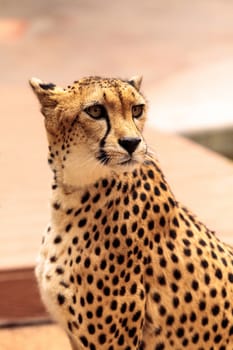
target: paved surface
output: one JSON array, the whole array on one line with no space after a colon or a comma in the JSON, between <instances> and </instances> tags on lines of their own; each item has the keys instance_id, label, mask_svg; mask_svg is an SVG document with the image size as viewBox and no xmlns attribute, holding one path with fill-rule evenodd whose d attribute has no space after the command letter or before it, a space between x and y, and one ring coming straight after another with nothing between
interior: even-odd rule
<instances>
[{"instance_id":1,"label":"paved surface","mask_svg":"<svg viewBox=\"0 0 233 350\"><path fill-rule=\"evenodd\" d=\"M194 1L178 0L149 1L129 0L110 1L98 0L37 1L23 0L19 2L0 0L1 15L0 20L0 94L1 98L0 111L1 124L0 133L0 161L1 175L0 230L1 246L13 265L17 263L19 254L23 263L34 262L35 251L47 216L48 180L49 174L45 160L46 142L41 117L38 112L38 105L27 83L28 77L35 76L64 85L84 75L94 74L127 77L141 72L144 77L144 89L150 100L150 123L162 129L175 130L198 125L206 121L215 125L222 123L232 126L233 98L233 2L218 0L198 0ZM204 215L209 220L219 208L219 201L214 201L215 195L222 194L226 195L227 209L231 204L228 192L229 180L220 185L221 177L229 179L231 171L222 164L218 165L202 161L205 171L191 175L185 164L192 162L189 152L181 162L183 168L179 177L181 186L179 191L179 184L175 183L175 188L194 209L202 214L202 208L196 195L196 189L185 183L186 193L182 191L183 174L191 177L195 184L199 176L206 176L202 183L207 192L211 191L212 201ZM182 158L182 153L186 146L178 147L176 159L171 148L161 140L161 157L167 165L172 164L171 174L181 171L173 160ZM215 177L216 181L215 185L209 187L208 176L215 176L215 167L221 168L222 173ZM229 230L217 224L218 228L223 229L224 235L229 236ZM224 104L224 113L220 113ZM229 220L226 225L230 226Z\"/></svg>"}]
</instances>

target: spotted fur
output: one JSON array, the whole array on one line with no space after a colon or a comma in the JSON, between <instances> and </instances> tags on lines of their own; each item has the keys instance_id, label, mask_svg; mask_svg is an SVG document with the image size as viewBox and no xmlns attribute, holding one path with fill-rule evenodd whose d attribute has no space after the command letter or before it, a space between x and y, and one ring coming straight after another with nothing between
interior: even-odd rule
<instances>
[{"instance_id":1,"label":"spotted fur","mask_svg":"<svg viewBox=\"0 0 233 350\"><path fill-rule=\"evenodd\" d=\"M52 185L51 222L42 242L36 273L42 299L53 317L63 326L70 338L73 349L139 350L233 350L233 249L222 242L188 210L177 201L165 179L158 162L149 152L142 135L147 110L145 100L140 90L141 78L134 78L128 81L92 77L79 80L65 90L51 84L46 84L37 79L32 79L30 83L40 102L49 142L49 162L54 174L54 181Z\"/></svg>"}]
</instances>

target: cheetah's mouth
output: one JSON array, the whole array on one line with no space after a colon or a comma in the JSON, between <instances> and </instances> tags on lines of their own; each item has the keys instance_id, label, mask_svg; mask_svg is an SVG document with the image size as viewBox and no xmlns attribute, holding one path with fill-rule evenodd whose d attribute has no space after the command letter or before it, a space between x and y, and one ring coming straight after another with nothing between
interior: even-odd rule
<instances>
[{"instance_id":1,"label":"cheetah's mouth","mask_svg":"<svg viewBox=\"0 0 233 350\"><path fill-rule=\"evenodd\" d=\"M108 155L107 154L105 151L101 150L97 157L98 161L103 165L124 166L131 166L136 164L139 162L133 157L127 157L126 160L124 156L124 159L119 161L119 160L114 162L114 158Z\"/></svg>"},{"instance_id":2,"label":"cheetah's mouth","mask_svg":"<svg viewBox=\"0 0 233 350\"><path fill-rule=\"evenodd\" d=\"M130 165L131 166L136 164L137 163L138 163L136 160L130 157L129 159L125 160L124 160L118 164L121 165L125 166L126 164L126 166Z\"/></svg>"},{"instance_id":3,"label":"cheetah's mouth","mask_svg":"<svg viewBox=\"0 0 233 350\"><path fill-rule=\"evenodd\" d=\"M96 155L96 159L104 166L108 166L112 168L126 167L128 168L136 165L137 164L142 163L144 160L146 152L147 154L147 149L146 151L139 154L126 155L120 154L117 152L113 152L109 153L107 152L103 149L101 149Z\"/></svg>"}]
</instances>

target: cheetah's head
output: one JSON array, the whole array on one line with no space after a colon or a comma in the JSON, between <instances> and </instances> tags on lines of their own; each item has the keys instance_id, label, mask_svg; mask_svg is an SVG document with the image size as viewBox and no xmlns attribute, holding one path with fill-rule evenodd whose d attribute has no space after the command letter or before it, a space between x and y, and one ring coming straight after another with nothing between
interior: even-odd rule
<instances>
[{"instance_id":1,"label":"cheetah's head","mask_svg":"<svg viewBox=\"0 0 233 350\"><path fill-rule=\"evenodd\" d=\"M59 181L67 185L78 187L90 184L106 176L112 172L126 171L130 167L134 167L139 163L143 162L147 151L147 147L142 136L142 132L146 116L146 102L140 91L141 77L135 77L127 81L117 79L90 77L77 81L66 89L62 89L51 83L47 84L35 78L30 79L30 84L41 103L41 111L45 118L45 125L48 137L50 153L49 162Z\"/></svg>"}]
</instances>

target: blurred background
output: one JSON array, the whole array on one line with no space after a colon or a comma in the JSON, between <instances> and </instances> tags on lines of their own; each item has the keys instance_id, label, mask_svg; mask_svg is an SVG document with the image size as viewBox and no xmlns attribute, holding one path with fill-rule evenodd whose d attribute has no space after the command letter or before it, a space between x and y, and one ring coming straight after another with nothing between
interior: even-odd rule
<instances>
[{"instance_id":1,"label":"blurred background","mask_svg":"<svg viewBox=\"0 0 233 350\"><path fill-rule=\"evenodd\" d=\"M199 0L191 1L179 0L148 1L131 0L121 1L66 0L35 1L25 0L19 1L1 0L0 42L1 46L1 79L3 86L18 88L27 83L27 78L36 75L44 79L66 85L84 75L98 75L127 77L136 74L142 74L144 78L144 87L152 106L151 121L155 126L164 130L179 131L207 128L232 126L233 117L232 98L233 64L233 2L229 0Z\"/></svg>"},{"instance_id":2,"label":"blurred background","mask_svg":"<svg viewBox=\"0 0 233 350\"><path fill-rule=\"evenodd\" d=\"M116 1L98 0L36 0L0 0L0 116L1 120L0 151L1 174L0 191L0 268L2 272L11 271L12 289L16 278L23 278L25 284L32 285L31 268L33 266L41 235L48 217L48 209L49 173L46 162L47 146L38 104L28 86L28 78L35 76L45 81L55 83L64 87L83 76L98 75L126 78L139 74L143 76L143 90L149 102L149 129L155 129L160 132L185 136L221 153L229 159L225 164L230 164L233 157L233 1L229 0L120 0ZM160 152L168 155L167 165L171 164L174 151L172 142L173 136L169 137ZM0 274L0 281L9 287L9 274ZM192 202L199 210L199 200L194 193ZM232 183L228 174L226 185L228 193ZM181 146L179 155L180 159L187 146ZM15 277L19 268L22 269L20 277ZM220 166L211 167L211 172L215 172ZM183 192L180 184L180 193L182 198Z\"/></svg>"}]
</instances>

